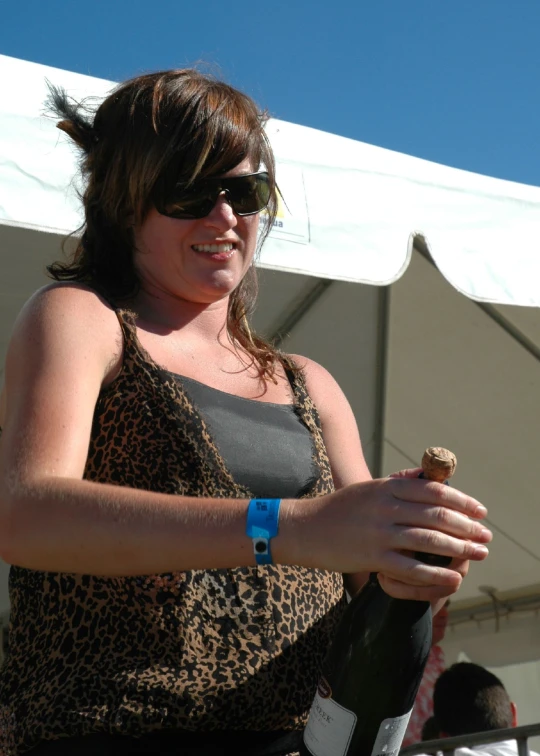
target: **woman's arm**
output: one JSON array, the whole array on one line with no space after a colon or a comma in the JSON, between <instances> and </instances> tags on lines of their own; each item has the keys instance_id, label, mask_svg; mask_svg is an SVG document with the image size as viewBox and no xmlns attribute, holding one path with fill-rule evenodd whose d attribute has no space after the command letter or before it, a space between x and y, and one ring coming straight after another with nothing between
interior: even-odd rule
<instances>
[{"instance_id":1,"label":"woman's arm","mask_svg":"<svg viewBox=\"0 0 540 756\"><path fill-rule=\"evenodd\" d=\"M81 480L85 467L95 405L102 383L121 366L122 337L116 314L92 292L77 286L54 286L37 293L24 308L15 327L6 362L6 409L0 446L0 553L5 561L36 569L115 575L154 573L186 568L219 567L254 563L251 544L245 533L246 502L175 497Z\"/></svg>"},{"instance_id":2,"label":"woman's arm","mask_svg":"<svg viewBox=\"0 0 540 756\"><path fill-rule=\"evenodd\" d=\"M196 498L155 493L83 480L95 404L102 384L116 374L121 364L122 339L116 315L94 293L76 286L54 286L38 293L27 305L18 320L8 352L6 371L7 408L0 448L0 554L6 562L34 569L109 575L151 574L179 570L247 566L255 564L251 541L245 536L247 500ZM392 574L405 583L415 582L413 593L424 598L438 597L454 591L462 578L457 570L428 567L402 557L397 547L431 551L467 558L474 557L478 542L486 541L479 524L469 519L479 503L447 487L420 481L386 481L357 482L325 497L283 501L278 534L271 547L276 563L301 565L350 573L372 570ZM335 475L347 467L334 458Z\"/></svg>"},{"instance_id":3,"label":"woman's arm","mask_svg":"<svg viewBox=\"0 0 540 756\"><path fill-rule=\"evenodd\" d=\"M340 490L357 483L362 483L373 480L364 458L358 427L350 405L339 385L327 370L315 362L304 357L294 355L294 360L304 369L308 390L320 414L323 435L330 461L335 487ZM378 569L380 582L388 593L397 597L424 598L432 601L434 612L439 610L445 601L444 593L433 599L414 591L415 580L411 572L407 575L402 574L398 575L390 569L387 573ZM350 595L354 595L364 586L370 572L344 573L346 589ZM463 577L468 573L469 559L455 558L451 567ZM419 470L402 471L395 476L394 480L417 480ZM366 530L370 528L370 515L366 507ZM406 524L407 516L398 514L397 519ZM400 551L405 551L406 547L404 542ZM486 535L485 544L489 541L490 536ZM447 595L456 590L458 583ZM382 521L379 525L384 528Z\"/></svg>"}]
</instances>

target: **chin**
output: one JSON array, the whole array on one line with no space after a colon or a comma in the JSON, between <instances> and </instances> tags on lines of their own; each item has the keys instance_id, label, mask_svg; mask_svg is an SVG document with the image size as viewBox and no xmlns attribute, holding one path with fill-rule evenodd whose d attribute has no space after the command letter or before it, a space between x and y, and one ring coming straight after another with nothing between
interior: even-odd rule
<instances>
[{"instance_id":1,"label":"chin","mask_svg":"<svg viewBox=\"0 0 540 756\"><path fill-rule=\"evenodd\" d=\"M208 297L212 300L218 300L228 296L233 293L240 284L242 279L235 278L233 279L227 275L223 276L217 275L211 281L199 282L199 286L193 288L198 288L203 296Z\"/></svg>"}]
</instances>

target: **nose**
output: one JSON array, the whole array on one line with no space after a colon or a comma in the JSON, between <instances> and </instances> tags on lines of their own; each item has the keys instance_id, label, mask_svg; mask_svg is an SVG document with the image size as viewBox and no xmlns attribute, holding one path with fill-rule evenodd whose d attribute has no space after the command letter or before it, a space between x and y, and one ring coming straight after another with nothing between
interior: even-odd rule
<instances>
[{"instance_id":1,"label":"nose","mask_svg":"<svg viewBox=\"0 0 540 756\"><path fill-rule=\"evenodd\" d=\"M238 221L228 198L227 192L222 192L218 197L214 206L211 211L205 219L206 225L223 230L233 228L237 225Z\"/></svg>"}]
</instances>

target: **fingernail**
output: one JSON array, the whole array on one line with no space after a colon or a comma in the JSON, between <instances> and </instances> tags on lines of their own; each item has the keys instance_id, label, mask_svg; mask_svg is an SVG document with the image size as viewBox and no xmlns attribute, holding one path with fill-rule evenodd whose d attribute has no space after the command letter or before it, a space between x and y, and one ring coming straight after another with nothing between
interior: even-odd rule
<instances>
[{"instance_id":1,"label":"fingernail","mask_svg":"<svg viewBox=\"0 0 540 756\"><path fill-rule=\"evenodd\" d=\"M477 557L484 557L488 555L489 551L485 546L481 545L477 545L475 548L474 552L474 556Z\"/></svg>"},{"instance_id":2,"label":"fingernail","mask_svg":"<svg viewBox=\"0 0 540 756\"><path fill-rule=\"evenodd\" d=\"M492 539L492 535L491 531L485 528L482 528L480 532L480 537L487 542L491 541Z\"/></svg>"},{"instance_id":3,"label":"fingernail","mask_svg":"<svg viewBox=\"0 0 540 756\"><path fill-rule=\"evenodd\" d=\"M482 505L478 505L478 506L475 511L475 516L479 518L483 518L486 517L487 513L487 509Z\"/></svg>"}]
</instances>

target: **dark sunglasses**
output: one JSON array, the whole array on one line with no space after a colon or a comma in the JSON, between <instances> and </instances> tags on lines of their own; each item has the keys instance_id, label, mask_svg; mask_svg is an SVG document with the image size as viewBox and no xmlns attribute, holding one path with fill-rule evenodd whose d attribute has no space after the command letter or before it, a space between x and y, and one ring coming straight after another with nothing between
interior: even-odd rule
<instances>
[{"instance_id":1,"label":"dark sunglasses","mask_svg":"<svg viewBox=\"0 0 540 756\"><path fill-rule=\"evenodd\" d=\"M225 194L226 200L231 206L235 214L239 216L248 216L262 211L269 203L271 191L267 171L222 178L209 178L198 181L187 187L178 183L167 195L155 200L155 206L160 214L177 219L198 219L207 216L212 210L221 194Z\"/></svg>"}]
</instances>

